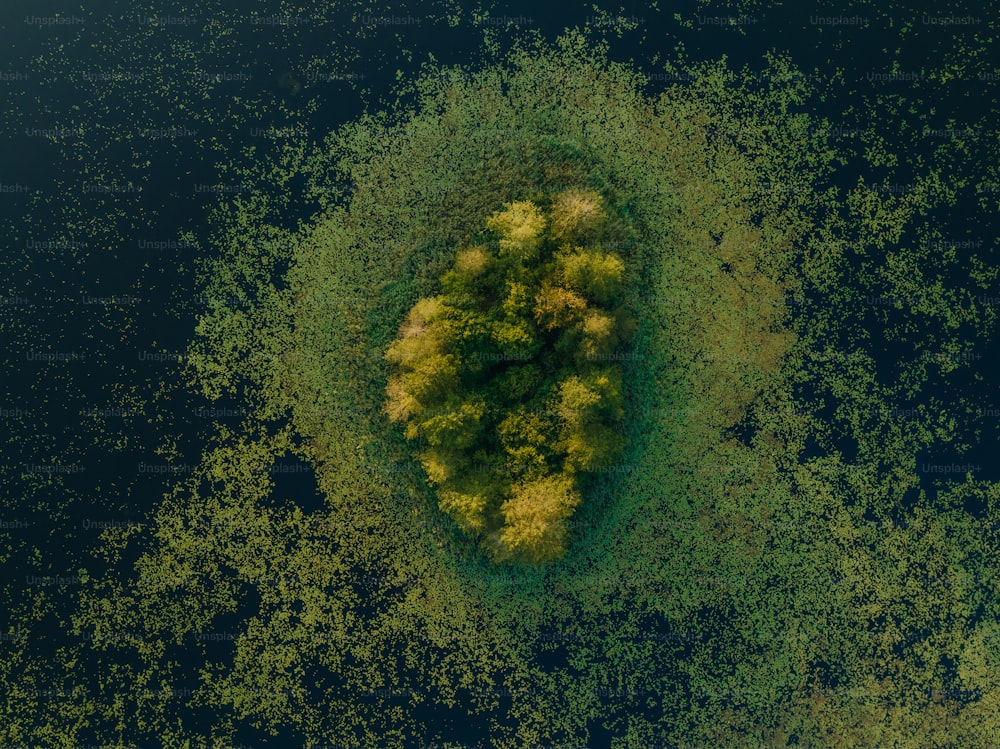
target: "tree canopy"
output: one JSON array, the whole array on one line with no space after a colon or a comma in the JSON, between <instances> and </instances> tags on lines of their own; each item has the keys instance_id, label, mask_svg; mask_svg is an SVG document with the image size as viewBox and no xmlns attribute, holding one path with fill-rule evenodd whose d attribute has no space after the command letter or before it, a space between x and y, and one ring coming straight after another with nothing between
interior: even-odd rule
<instances>
[{"instance_id":1,"label":"tree canopy","mask_svg":"<svg viewBox=\"0 0 1000 749\"><path fill-rule=\"evenodd\" d=\"M618 254L601 250L608 231L608 213L600 193L575 187L550 197L547 212L533 200L511 201L488 217L480 241L457 250L453 264L440 278L441 294L416 301L384 355L396 368L387 385L385 412L392 421L405 424L405 437L421 444L419 459L443 509L467 532L480 535L483 547L493 560L539 563L558 559L566 550L570 519L580 503L588 474L609 467L623 449L617 424L622 419L621 372L615 358L632 333L632 319L620 304L625 261Z\"/></svg>"}]
</instances>

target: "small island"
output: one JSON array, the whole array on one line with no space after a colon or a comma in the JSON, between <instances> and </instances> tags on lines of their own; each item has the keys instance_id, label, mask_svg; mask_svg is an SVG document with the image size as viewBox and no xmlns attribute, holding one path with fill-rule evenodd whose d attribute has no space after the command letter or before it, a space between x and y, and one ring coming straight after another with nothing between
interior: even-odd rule
<instances>
[{"instance_id":1,"label":"small island","mask_svg":"<svg viewBox=\"0 0 1000 749\"><path fill-rule=\"evenodd\" d=\"M588 475L609 467L622 450L622 435L616 424L622 419L621 366L614 361L634 331L635 322L621 303L624 260L614 252L603 252L614 230L600 193L575 187L540 201L547 210L530 200L511 202L488 218L482 241L458 251L452 267L440 278L441 294L420 299L411 309L384 357L396 367L387 385L386 413L391 421L405 424L405 436L421 446L418 457L443 509L467 533L480 536L484 550L494 560L543 564L565 554L570 519L580 503Z\"/></svg>"}]
</instances>

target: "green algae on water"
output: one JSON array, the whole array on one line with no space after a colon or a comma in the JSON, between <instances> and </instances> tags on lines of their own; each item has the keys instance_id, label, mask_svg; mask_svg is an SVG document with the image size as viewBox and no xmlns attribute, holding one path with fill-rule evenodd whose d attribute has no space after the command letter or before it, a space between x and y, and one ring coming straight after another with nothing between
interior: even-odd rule
<instances>
[{"instance_id":1,"label":"green algae on water","mask_svg":"<svg viewBox=\"0 0 1000 749\"><path fill-rule=\"evenodd\" d=\"M207 747L231 739L240 726L295 735L306 745L406 746L466 741L460 725L484 725L481 741L491 746L612 746L986 744L994 734L997 693L996 586L989 562L996 540L996 488L967 474L931 495L919 482L917 454L960 439L946 414L919 411L902 420L896 411L940 369L961 366L963 346L994 322L991 313L957 299L929 277L908 319L954 332L886 377L857 297L911 298L915 275L947 261L970 274L969 287L985 289L995 273L934 255L920 233L950 198L935 171L917 175L903 195L862 177L848 190L830 185L841 155L808 105L815 92L784 58L772 58L766 82L721 63L694 65L687 80L654 97L645 94L645 78L581 34L567 34L552 46L531 40L475 71L429 66L391 112L367 116L334 132L317 151L291 147L266 179L304 178L315 217L292 230L264 197L234 200L220 225L220 264L207 276L205 294L218 301L200 319L189 355L192 384L212 399L235 396L253 408L239 429L222 429L196 470L161 505L131 581L93 580L74 624L81 629L127 624L146 633L135 641L101 643L119 656L101 677L140 685L102 710L179 745L192 734L191 705L217 715ZM622 372L624 451L588 488L588 499L572 517L566 555L550 566L497 566L441 510L409 443L382 412L391 372L384 355L413 304L433 294L456 254L499 206L581 186L599 192L632 228L623 244L625 304L636 311L636 328ZM316 511L274 501L275 467L293 456L311 464L325 505ZM167 691L183 657L200 657L195 697L181 709ZM962 504L966 495L981 497L989 522L972 519ZM123 555L133 532L109 534L108 555ZM204 634L231 633L225 654ZM257 610L232 619L248 599Z\"/></svg>"}]
</instances>

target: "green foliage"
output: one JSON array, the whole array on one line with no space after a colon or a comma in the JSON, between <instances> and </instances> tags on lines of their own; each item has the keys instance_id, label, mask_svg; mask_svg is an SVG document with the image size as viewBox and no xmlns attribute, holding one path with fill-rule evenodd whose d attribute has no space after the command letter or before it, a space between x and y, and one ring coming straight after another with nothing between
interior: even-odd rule
<instances>
[{"instance_id":1,"label":"green foliage","mask_svg":"<svg viewBox=\"0 0 1000 749\"><path fill-rule=\"evenodd\" d=\"M543 284L536 295L536 303L533 311L536 319L542 330L546 332L560 328L564 328L580 320L587 305L586 299L578 293L562 287L549 284Z\"/></svg>"},{"instance_id":2,"label":"green foliage","mask_svg":"<svg viewBox=\"0 0 1000 749\"><path fill-rule=\"evenodd\" d=\"M438 493L441 508L450 515L463 530L472 533L482 533L486 528L486 513L492 498L486 493L473 490L459 491L454 489L441 487Z\"/></svg>"},{"instance_id":3,"label":"green foliage","mask_svg":"<svg viewBox=\"0 0 1000 749\"><path fill-rule=\"evenodd\" d=\"M428 404L440 402L449 396L459 384L459 371L460 361L455 354L433 354L419 359L411 363L401 377L403 389L419 403L422 411Z\"/></svg>"},{"instance_id":4,"label":"green foliage","mask_svg":"<svg viewBox=\"0 0 1000 749\"><path fill-rule=\"evenodd\" d=\"M507 414L497 426L497 433L507 457L506 463L518 475L546 475L549 471L548 459L552 456L552 451L546 445L551 445L553 429L551 422L539 414L529 412L522 406Z\"/></svg>"},{"instance_id":5,"label":"green foliage","mask_svg":"<svg viewBox=\"0 0 1000 749\"><path fill-rule=\"evenodd\" d=\"M559 387L554 409L559 421L559 438L557 444L566 455L565 470L571 473L597 470L608 466L623 447L622 437L606 425L618 421L622 415L620 370L616 367L605 367L581 377L575 375L564 380Z\"/></svg>"},{"instance_id":6,"label":"green foliage","mask_svg":"<svg viewBox=\"0 0 1000 749\"><path fill-rule=\"evenodd\" d=\"M513 363L493 378L490 385L494 392L492 397L497 401L506 401L514 403L522 402L538 389L544 378L543 370L536 364L528 363L523 364Z\"/></svg>"},{"instance_id":7,"label":"green foliage","mask_svg":"<svg viewBox=\"0 0 1000 749\"><path fill-rule=\"evenodd\" d=\"M971 298L994 293L994 260L939 252L921 243L920 226L946 221L961 200L996 214L996 139L983 138L972 154L951 143L930 163L879 138L860 138L861 167L906 164L887 179L914 184L906 201L860 187L852 197L827 187L846 143L823 137L824 122L808 114L809 83L784 60L742 74L721 64L666 69L679 84L651 101L644 74L607 62L589 37L572 33L555 48L536 45L478 73L435 69L417 85L418 110L401 123L366 117L319 149L307 172L325 206L311 226L271 246L289 257L288 294L267 285L272 263L252 252L247 241L287 216L262 200L241 204L211 293L227 300L247 278L263 298L245 311L219 306L202 317L191 365L206 394L249 392L247 433L222 433L192 476L158 507L148 529L107 533L102 551L119 567L82 587L71 631L107 634L103 642L61 640L53 651L7 641L4 742L28 746L106 744L228 747L248 725L292 745L411 746L436 740L429 715L490 728L484 746L596 746L595 724L610 730L614 749L657 746L994 746L1000 733L1000 575L1000 489L981 475L925 488L918 455L960 453L989 434L986 423L964 430L961 420L990 406L969 389L979 375L954 356L948 373L922 355L991 342L996 305ZM546 274L545 246L605 249L607 226L559 239L555 193L565 184L598 185L609 206L626 206L637 226L621 283L621 302L641 311L619 383L579 355L590 298ZM532 197L550 222L532 269L477 234L483 219L514 195ZM531 314L547 347L533 362L502 361L491 337L509 279L537 290ZM463 367L443 406L418 402L394 373L396 431L380 417L389 370L454 351ZM424 491L405 431L446 412L442 434L473 428L462 405L487 402L480 423L483 445L471 452L424 445L419 455L435 491ZM312 463L324 505L310 514L274 491L265 469L288 449ZM567 465L601 465L587 445L611 443L585 434L627 403L624 452L577 499ZM462 300L410 321L441 332L438 342L398 348L398 362L383 359L414 299ZM950 197L933 188L953 161L971 169L981 157L987 191ZM491 567L440 516L438 505L501 557L560 564ZM510 460L508 448L523 459L541 455L559 472L511 476L499 486L491 466ZM334 206L326 179L356 183L349 207ZM948 64L967 75L989 60L987 45L976 58L955 54ZM855 116L893 128L888 111L858 106ZM161 696L165 685L197 688L197 701ZM234 639L221 650L194 637L223 630ZM82 687L81 699L48 699L51 687ZM864 93L891 108L902 87ZM888 372L880 349L888 342L904 353ZM293 429L275 439L272 422L290 412ZM90 651L100 651L83 684L74 678ZM872 310L864 294L906 301ZM66 593L42 588L39 610ZM462 338L463 324L479 320L475 336Z\"/></svg>"},{"instance_id":8,"label":"green foliage","mask_svg":"<svg viewBox=\"0 0 1000 749\"><path fill-rule=\"evenodd\" d=\"M570 242L581 242L594 237L605 223L607 216L601 196L594 190L571 189L560 193L553 201L550 213L550 234L557 243Z\"/></svg>"},{"instance_id":9,"label":"green foliage","mask_svg":"<svg viewBox=\"0 0 1000 749\"><path fill-rule=\"evenodd\" d=\"M584 248L558 249L557 241L600 231L608 218L598 193L575 189L561 192L550 201L555 217L552 233L544 234L550 220L533 201L516 201L493 213L484 224L496 237L457 252L453 264L440 278L441 295L419 299L407 314L396 339L390 343L384 357L398 369L388 380L384 410L391 420L406 422L405 437L429 447L420 456L429 481L437 487L439 504L464 530L478 534L487 553L496 561L552 562L566 550L566 520L578 504L585 473L612 462L624 446L620 435L608 426L622 420L619 365L596 368L594 362L611 356L627 338L622 311L602 308L617 299L625 266L619 255ZM551 402L556 406L530 412L525 404ZM544 487L558 488L559 501L546 499ZM568 359L560 355L575 346L575 354ZM476 470L471 455L487 466ZM478 470L472 489L469 471ZM463 402L460 393L473 393Z\"/></svg>"},{"instance_id":10,"label":"green foliage","mask_svg":"<svg viewBox=\"0 0 1000 749\"><path fill-rule=\"evenodd\" d=\"M542 343L534 330L530 320L522 320L510 321L506 319L495 321L491 328L491 338L497 349L501 358L515 361L531 359L533 355Z\"/></svg>"},{"instance_id":11,"label":"green foliage","mask_svg":"<svg viewBox=\"0 0 1000 749\"><path fill-rule=\"evenodd\" d=\"M540 208L530 201L517 201L507 205L505 210L495 212L486 222L486 227L499 234L499 250L501 254L509 256L520 262L526 263L534 260L541 245L546 224L546 219Z\"/></svg>"},{"instance_id":12,"label":"green foliage","mask_svg":"<svg viewBox=\"0 0 1000 749\"><path fill-rule=\"evenodd\" d=\"M444 408L436 410L433 415L425 419L419 419L414 422L418 424L413 437L421 437L434 447L458 450L467 450L475 444L479 435L481 424L486 408L485 402L479 399L470 402L456 403L452 405L454 399L450 399Z\"/></svg>"},{"instance_id":13,"label":"green foliage","mask_svg":"<svg viewBox=\"0 0 1000 749\"><path fill-rule=\"evenodd\" d=\"M512 557L532 563L543 563L559 558L564 554L568 535L567 522L582 499L570 475L550 475L537 478L530 478L516 483L511 487L510 495L500 508L505 522L499 536L499 548L495 554L501 559Z\"/></svg>"},{"instance_id":14,"label":"green foliage","mask_svg":"<svg viewBox=\"0 0 1000 749\"><path fill-rule=\"evenodd\" d=\"M598 304L605 305L613 303L620 293L624 269L623 263L620 257L612 253L606 253L577 247L556 254L557 278L562 285L580 293Z\"/></svg>"}]
</instances>

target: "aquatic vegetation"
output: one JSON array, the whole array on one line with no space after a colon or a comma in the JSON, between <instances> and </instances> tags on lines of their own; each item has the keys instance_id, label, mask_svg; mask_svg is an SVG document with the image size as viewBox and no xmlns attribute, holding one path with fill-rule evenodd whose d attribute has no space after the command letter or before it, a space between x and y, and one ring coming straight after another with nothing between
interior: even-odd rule
<instances>
[{"instance_id":1,"label":"aquatic vegetation","mask_svg":"<svg viewBox=\"0 0 1000 749\"><path fill-rule=\"evenodd\" d=\"M985 218L997 206L982 194L994 169L986 160L979 181L951 178L946 166L982 161L962 139L949 139L898 176L899 157L883 133L849 149L811 109L819 88L783 57L770 57L765 75L714 63L664 62L665 91L649 94L647 77L586 34L570 32L551 45L531 37L469 68L432 64L400 91L397 106L344 125L316 149L296 142L230 176L253 191L224 202L209 239L216 256L204 270L205 307L183 360L189 383L209 407L240 403L240 423L218 426L199 463L183 473L143 527L108 528L99 547L104 572L82 569L66 630L83 640L42 661L24 647L0 663L9 682L7 743L106 743L214 746L279 738L294 745L497 746L987 745L996 739L998 687L997 490L969 457L977 402L959 386L997 319L989 295L997 269L948 238L947 215L973 192ZM521 476L467 470L498 455L526 467ZM41 621L54 604L40 593L23 616ZM309 220L288 220L295 204L309 206Z\"/></svg>"},{"instance_id":2,"label":"aquatic vegetation","mask_svg":"<svg viewBox=\"0 0 1000 749\"><path fill-rule=\"evenodd\" d=\"M699 744L730 735L774 742L796 719L817 742L827 732L879 741L867 718L890 693L906 701L888 730L905 733L938 709L919 690L957 690L961 683L935 670L920 671L913 650L894 668L900 642L970 614L956 588L942 582L929 609L902 578L889 594L884 570L915 554L936 571L930 539L946 518L914 507L907 527L872 536L914 484L913 455L937 436L883 419L859 432L848 414L872 413L895 396L854 324L857 279L850 253L890 241L937 200L936 174L918 175L902 197L861 182L844 196L827 184L839 160L825 124L803 111L810 85L781 59L773 60L769 86L715 63L698 68L696 79L648 100L636 74L571 34L553 49L542 44L516 49L509 61L474 72L432 68L414 87L418 108L344 128L307 172L322 206L314 223L267 246L292 248L286 286L250 314L255 337L236 349L225 309L206 319L192 362L208 384L259 352L248 383L273 413L287 407L325 495L338 559L374 578L375 613L353 613L366 623L364 683L512 723L490 738L497 746L587 741L594 713L635 743ZM496 295L493 322L475 321L475 305L444 314L448 295L459 295L503 255L546 258L539 236L569 229L545 211L545 197L590 189L604 195L609 215L622 217L620 247L608 248L606 291L637 313L628 356L621 364L622 452L570 517L565 556L555 565L497 570L472 538L443 518L442 509L472 533L488 529L488 499L449 487L451 464L425 452L416 466L410 436L471 446L484 403L473 397L421 423L411 396L423 386L441 388L426 403L462 392L457 361L448 383L394 367L443 356L440 339L468 334L468 344L531 354L534 340L502 326L501 312L524 310L533 296L512 284ZM371 737L402 729L351 702L351 676L340 664L340 681L319 700L355 715ZM581 311L570 284L535 295L536 328ZM530 460L540 425L517 411L497 434ZM548 497L573 506L567 485L551 478L510 515ZM596 266L571 252L560 255L561 276L582 282ZM974 311L956 312L943 297L926 299L925 313L985 323ZM376 664L375 655L425 665L425 672L400 675ZM582 377L564 392L568 413L592 396ZM530 371L504 377L504 388L531 393ZM320 716L299 721L322 735L344 735ZM904 282L906 275L872 268L871 284ZM276 664L265 680L303 687ZM286 638L284 619L268 616L269 638ZM900 250L886 263L915 262L921 250ZM401 435L385 429L386 412L406 427ZM831 421L820 413L832 400L844 415ZM238 250L225 263L257 263ZM239 231L252 233L259 220L246 216ZM851 538L875 544L860 557ZM254 650L253 663L270 664L266 650ZM349 196L324 187L350 181ZM861 693L842 690L844 683L869 685ZM872 624L897 621L889 633ZM482 236L484 215L494 235Z\"/></svg>"}]
</instances>

